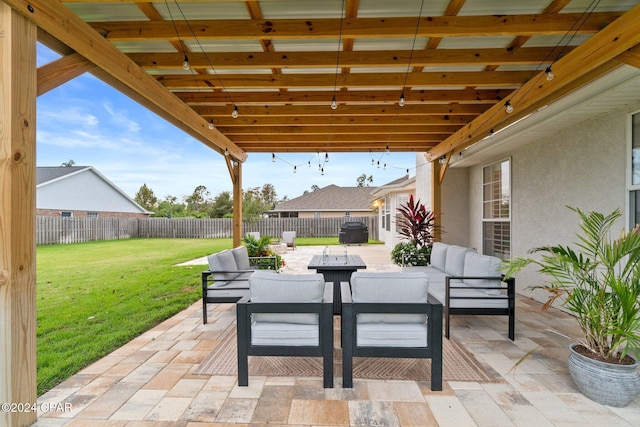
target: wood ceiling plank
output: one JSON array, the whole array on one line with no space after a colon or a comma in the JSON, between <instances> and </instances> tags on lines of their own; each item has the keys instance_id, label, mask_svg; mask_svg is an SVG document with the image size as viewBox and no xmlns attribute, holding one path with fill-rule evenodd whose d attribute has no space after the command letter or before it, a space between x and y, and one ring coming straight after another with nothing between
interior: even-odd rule
<instances>
[{"instance_id":1,"label":"wood ceiling plank","mask_svg":"<svg viewBox=\"0 0 640 427\"><path fill-rule=\"evenodd\" d=\"M173 40L184 39L212 40L311 39L340 37L341 20L332 18L316 19L257 19L197 20L168 22L164 21L128 21L90 22L89 25L110 41ZM463 37L516 35L527 36L555 34L563 35L570 31L579 34L593 34L620 17L621 12L601 12L589 15L583 24L576 30L575 25L582 15L577 13L481 16L438 16L422 17L417 33L417 37ZM342 38L415 37L416 17L399 18L344 18L342 25Z\"/></svg>"},{"instance_id":2,"label":"wood ceiling plank","mask_svg":"<svg viewBox=\"0 0 640 427\"><path fill-rule=\"evenodd\" d=\"M92 71L97 67L92 63L79 54L72 53L42 66L37 69L37 95L39 96L65 83L86 72Z\"/></svg>"},{"instance_id":3,"label":"wood ceiling plank","mask_svg":"<svg viewBox=\"0 0 640 427\"><path fill-rule=\"evenodd\" d=\"M477 65L517 65L550 63L549 52L553 49L548 47L531 47L533 48L508 49L504 48L488 49L431 49L415 51L412 56L411 51L349 51L340 53L340 67L385 67L392 66L407 67L411 58L411 64L416 66ZM316 67L327 68L335 67L336 52L297 52L189 52L190 67L198 69L202 68L231 69L237 68L250 69L283 68L312 68ZM127 52L128 57L142 67L148 69L181 69L184 57L183 53Z\"/></svg>"},{"instance_id":4,"label":"wood ceiling plank","mask_svg":"<svg viewBox=\"0 0 640 427\"><path fill-rule=\"evenodd\" d=\"M640 43L640 31L638 31L638 22L640 22L640 4L627 11L621 18L606 27L565 56L554 63L553 68L556 77L550 81L546 80L543 73L527 82L509 98L513 100L512 105L520 111L524 111L549 97L598 68ZM502 127L513 120L505 110L504 105L500 103L495 105L436 147L427 155L427 159L432 161L443 155L473 144L489 134L490 129Z\"/></svg>"},{"instance_id":5,"label":"wood ceiling plank","mask_svg":"<svg viewBox=\"0 0 640 427\"><path fill-rule=\"evenodd\" d=\"M232 156L240 161L245 161L247 154L230 141L226 136L215 130L208 129L208 123L190 108L169 92L152 77L130 60L114 46L98 34L76 15L56 2L41 0L2 0L15 10L97 66L125 86L140 99L153 111L187 133L220 153L228 149Z\"/></svg>"},{"instance_id":6,"label":"wood ceiling plank","mask_svg":"<svg viewBox=\"0 0 640 427\"><path fill-rule=\"evenodd\" d=\"M406 85L414 87L431 86L450 86L454 87L463 86L481 87L486 86L519 86L533 76L532 71L482 71L480 72L441 72L403 73L357 73L333 75L329 74L284 74L280 75L266 74L248 74L166 75L158 76L157 80L164 86L171 89L196 89L203 87L230 89L235 88L275 89L286 88L333 88L336 83L338 87L370 87L389 88L402 87L406 78Z\"/></svg>"}]
</instances>

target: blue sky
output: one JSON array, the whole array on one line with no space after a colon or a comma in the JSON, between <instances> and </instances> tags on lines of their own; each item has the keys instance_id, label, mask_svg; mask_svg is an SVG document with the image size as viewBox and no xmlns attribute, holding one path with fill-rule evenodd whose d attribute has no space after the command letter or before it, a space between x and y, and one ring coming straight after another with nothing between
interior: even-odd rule
<instances>
[{"instance_id":1,"label":"blue sky","mask_svg":"<svg viewBox=\"0 0 640 427\"><path fill-rule=\"evenodd\" d=\"M132 197L144 183L161 199L170 194L181 200L183 196L190 195L198 185L204 185L213 197L223 191L231 191L232 186L226 165L222 156L90 74L85 74L37 98L37 166L58 166L71 159L78 166L92 166ZM324 176L318 171L318 163L324 159L324 152L319 160L317 153L276 153L277 159L273 163L271 154L250 153L243 167L243 188L260 187L266 183L273 184L279 197L297 197L314 185L321 187L332 184L343 186L355 186L357 177L364 174L373 176L373 185L378 186L403 176L408 168L414 173L415 153L329 153L329 162L324 165ZM38 66L59 58L57 54L38 44ZM298 165L294 174L292 165Z\"/></svg>"}]
</instances>

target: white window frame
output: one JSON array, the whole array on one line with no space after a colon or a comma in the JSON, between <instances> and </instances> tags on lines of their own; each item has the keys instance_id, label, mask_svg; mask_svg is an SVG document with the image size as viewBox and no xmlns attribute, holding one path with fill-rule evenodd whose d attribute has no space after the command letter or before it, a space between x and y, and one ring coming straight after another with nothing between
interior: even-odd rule
<instances>
[{"instance_id":1,"label":"white window frame","mask_svg":"<svg viewBox=\"0 0 640 427\"><path fill-rule=\"evenodd\" d=\"M482 187L481 191L482 197L482 204L481 208L482 214L482 248L484 254L488 253L485 249L486 236L485 235L485 224L490 223L496 223L500 222L509 224L509 249L508 253L503 255L503 257L507 258L511 256L512 244L512 213L513 209L512 186L512 159L510 157L485 165L482 169ZM506 161L508 165L508 187L509 185L508 197L509 205L508 216L496 218L485 218L485 172L486 168L505 163ZM499 256L493 253L491 255Z\"/></svg>"},{"instance_id":2,"label":"white window frame","mask_svg":"<svg viewBox=\"0 0 640 427\"><path fill-rule=\"evenodd\" d=\"M633 129L633 119L635 115L640 122L640 110L628 113L627 122L627 130L626 134L627 144L627 154L628 158L627 165L627 195L626 202L627 222L629 229L633 228L636 224L640 224L640 214L636 215L635 205L640 201L635 199L640 198L640 182L636 184L633 183L633 140L634 136ZM640 129L638 135L634 135L640 140Z\"/></svg>"}]
</instances>

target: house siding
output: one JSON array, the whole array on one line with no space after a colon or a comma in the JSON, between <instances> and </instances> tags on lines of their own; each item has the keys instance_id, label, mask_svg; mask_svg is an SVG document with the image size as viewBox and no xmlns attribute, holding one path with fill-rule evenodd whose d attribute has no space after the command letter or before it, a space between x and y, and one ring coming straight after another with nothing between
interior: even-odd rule
<instances>
[{"instance_id":1,"label":"house siding","mask_svg":"<svg viewBox=\"0 0 640 427\"><path fill-rule=\"evenodd\" d=\"M36 201L37 209L44 213L53 212L55 216L59 216L61 211L69 211L78 212L78 216L82 216L79 212L95 212L116 213L138 217L146 217L145 212L127 196L118 190L92 169L87 168L78 172L45 182L37 186Z\"/></svg>"},{"instance_id":2,"label":"house siding","mask_svg":"<svg viewBox=\"0 0 640 427\"><path fill-rule=\"evenodd\" d=\"M106 217L113 218L148 218L149 215L141 213L116 212L102 211L71 210L68 209L37 209L36 214L37 216L60 217L62 216L62 212L71 212L73 218L81 218L88 217L88 212L97 212L99 217L106 218Z\"/></svg>"}]
</instances>

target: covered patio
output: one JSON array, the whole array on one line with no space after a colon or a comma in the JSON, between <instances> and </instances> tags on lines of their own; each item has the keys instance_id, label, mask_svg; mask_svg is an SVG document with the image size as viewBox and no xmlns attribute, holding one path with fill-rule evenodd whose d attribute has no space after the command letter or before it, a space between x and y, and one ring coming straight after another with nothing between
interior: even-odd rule
<instances>
[{"instance_id":1,"label":"covered patio","mask_svg":"<svg viewBox=\"0 0 640 427\"><path fill-rule=\"evenodd\" d=\"M242 212L242 166L249 153L416 152L427 176L417 176L417 193L428 194L431 209L453 221L446 237L452 243L482 248L482 185L475 185L486 163L513 155L519 181L514 184L513 234L503 233L516 255L541 235L528 215L566 205L568 195L580 195L580 201L638 209L627 192L640 190L640 182L630 183L631 145L625 132L639 102L636 90L621 90L614 106L607 101L607 111L619 108L616 118L591 123L599 132L589 131L579 123L601 113L579 111L567 121L586 133L571 132L575 146L562 145L569 137L561 135L542 151L538 140L512 155L496 142L495 135L517 144L533 140L510 134L533 114L566 106L562 101L586 86L605 83L610 75L618 85L639 77L640 6L636 0L591 2L586 0L540 0L523 2L342 0L324 1L183 0L163 1L92 0L1 0L0 5L0 89L3 105L0 109L0 311L0 402L33 402L36 398L36 302L35 240L36 98L83 73L92 73L224 157L233 187L234 212ZM572 424L638 424L637 404L616 411L589 403L572 388L562 365L566 340L546 329L562 330L573 321L560 313L539 314L538 303L519 296L518 341L507 342L486 319L460 318L454 332L456 339L504 378L495 385L447 383L447 392L432 396L421 383L410 382L408 387L421 389L417 402L388 399L388 385L366 381L352 392L311 390L303 385L307 379L289 378L285 389L270 388L276 380L265 377L258 389L236 390L232 382L191 377L190 370L198 361L197 352L209 352L218 337L198 323L197 306L164 323L56 390L62 395L46 397L59 402L65 393L77 400L76 425L84 425L92 412L111 426L128 399L142 399L152 409L131 419L145 419L162 402L175 417L175 405L191 405L197 399L220 401L220 410L203 418L225 421L225 413L245 413L242 424L261 419L255 408L277 408L267 401L272 397L289 409L281 424L354 424L377 409L403 420L413 413L457 426L473 418L478 424L495 425L512 418L517 425ZM558 171L576 175L567 165L590 171L594 182L589 191L561 188L549 198L547 191L556 186ZM505 371L538 341L555 354L523 364L512 378ZM0 422L10 427L28 425L36 420L34 413L0 413ZM60 59L39 68L35 64L37 41L62 55ZM42 414L41 425L65 423L64 414ZM237 247L243 234L241 217L234 216L233 241ZM322 420L310 414L342 413L348 408L348 418ZM543 220L570 231L558 213ZM523 133L549 139L549 132L531 132L524 126ZM476 151L476 163L465 169L466 157ZM580 186L585 179L570 175L567 181ZM582 144L591 136L603 145ZM318 412L308 409L318 400ZM499 420L484 423L489 414ZM219 314L233 307L218 306ZM542 190L530 185L544 181ZM549 227L547 237L559 234ZM615 177L613 185L601 178Z\"/></svg>"},{"instance_id":2,"label":"covered patio","mask_svg":"<svg viewBox=\"0 0 640 427\"><path fill-rule=\"evenodd\" d=\"M412 379L364 379L354 376L354 389L342 389L339 373L335 375L335 389L322 389L322 376L258 376L250 373L249 387L238 387L235 375L211 375L199 373L200 366L220 344L229 328L234 328L235 308L233 304L209 304L209 324L203 325L200 301L80 372L42 396L38 401L43 406L58 409L39 414L36 426L199 426L250 425L423 426L631 426L640 424L640 402L639 398L626 408L616 408L600 405L583 396L575 387L567 371L568 337L577 335L577 325L573 317L554 309L542 314L541 304L525 296L517 296L516 340L512 342L506 336L506 319L502 317L455 316L452 328L452 339L469 353L487 374L487 381L455 381L444 379L443 392L431 392L428 376ZM382 245L348 246L349 253L361 255L369 271L391 271L400 268L390 263L388 250ZM308 272L306 267L312 255L322 253L323 247L303 247L286 252L287 273ZM528 352L535 349L532 355L516 368L517 361Z\"/></svg>"}]
</instances>

